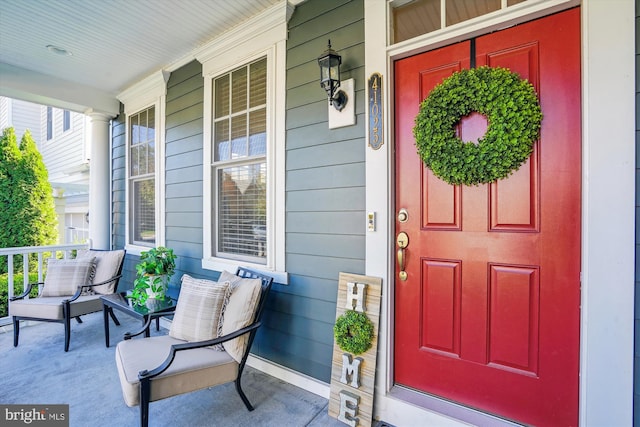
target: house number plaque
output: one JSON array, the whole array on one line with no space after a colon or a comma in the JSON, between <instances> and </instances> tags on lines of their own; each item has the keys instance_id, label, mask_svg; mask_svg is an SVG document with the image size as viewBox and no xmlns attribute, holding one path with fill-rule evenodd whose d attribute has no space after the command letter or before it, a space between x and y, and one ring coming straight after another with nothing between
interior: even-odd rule
<instances>
[{"instance_id":1,"label":"house number plaque","mask_svg":"<svg viewBox=\"0 0 640 427\"><path fill-rule=\"evenodd\" d=\"M382 109L382 98L381 94L382 86L382 76L378 73L373 73L368 80L369 112L369 145L372 149L377 150L382 146L383 142Z\"/></svg>"}]
</instances>

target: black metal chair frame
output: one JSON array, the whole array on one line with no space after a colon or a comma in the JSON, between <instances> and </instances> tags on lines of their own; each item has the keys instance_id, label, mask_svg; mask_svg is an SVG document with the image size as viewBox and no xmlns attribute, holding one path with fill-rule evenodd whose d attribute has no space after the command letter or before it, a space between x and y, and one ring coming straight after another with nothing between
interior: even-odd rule
<instances>
[{"instance_id":1,"label":"black metal chair frame","mask_svg":"<svg viewBox=\"0 0 640 427\"><path fill-rule=\"evenodd\" d=\"M44 322L63 323L65 330L65 336L64 351L68 352L70 343L71 325L71 304L79 298L86 291L94 287L104 285L115 281L115 288L117 291L118 282L122 275L122 271L126 255L125 251L116 276L102 282L80 286L74 295L69 298L62 301L63 319L46 319L34 317L18 316L12 316L13 322L14 341L13 343L14 347L18 347L19 337L19 322L22 320L28 320ZM38 285L43 285L45 282L39 282L35 283L30 283L22 294L10 298L10 302L23 299L29 295L33 287ZM119 325L119 321L112 312L111 316L115 324ZM78 323L83 323L79 315L74 317ZM108 251L102 250L92 249L92 251Z\"/></svg>"},{"instance_id":2,"label":"black metal chair frame","mask_svg":"<svg viewBox=\"0 0 640 427\"><path fill-rule=\"evenodd\" d=\"M241 377L257 330L261 325L261 318L267 297L273 282L273 278L243 267L239 267L235 275L245 278L258 278L262 280L262 284L261 293L254 320L252 324L227 335L210 340L172 345L169 354L162 364L151 370L144 370L139 373L138 377L140 381L140 421L141 427L148 427L149 419L149 408L151 388L151 383L155 377L161 374L169 368L175 358L176 352L181 351L211 346L228 341L248 333L249 337L247 343L244 353L238 368L238 374L235 380L235 387L242 400L249 411L253 411L254 408L243 391L241 385ZM160 313L155 316L160 316L167 315L167 313Z\"/></svg>"}]
</instances>

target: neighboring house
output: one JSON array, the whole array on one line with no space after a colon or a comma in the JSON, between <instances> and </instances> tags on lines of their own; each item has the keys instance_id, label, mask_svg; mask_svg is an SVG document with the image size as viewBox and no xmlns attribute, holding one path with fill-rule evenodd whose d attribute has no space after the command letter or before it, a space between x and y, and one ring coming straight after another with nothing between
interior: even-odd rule
<instances>
[{"instance_id":1,"label":"neighboring house","mask_svg":"<svg viewBox=\"0 0 640 427\"><path fill-rule=\"evenodd\" d=\"M87 134L87 117L83 114L5 97L0 97L0 129L14 127L18 142L28 128L36 142L48 172L49 180L53 188L59 229L59 243L71 243L85 241L88 237L89 148Z\"/></svg>"},{"instance_id":2,"label":"neighboring house","mask_svg":"<svg viewBox=\"0 0 640 427\"><path fill-rule=\"evenodd\" d=\"M511 421L528 425L622 426L640 423L638 367L640 353L634 353L634 322L640 325L634 279L637 207L636 172L640 167L635 145L636 70L634 50L638 11L630 0L550 0L454 1L310 0L276 3L220 36L182 53L181 60L149 73L118 93L119 109L92 111L93 144L105 152L92 158L92 181L109 190L100 202L101 245L128 249L121 285L132 284L139 252L155 245L167 245L179 256L172 286L178 286L182 273L215 280L221 272L243 264L269 272L276 278L249 364L320 395L329 396L338 275L344 272L380 277L383 284L373 416L397 426L508 425ZM482 186L451 186L438 179L420 162L411 131L419 105L432 87L454 71L483 65L508 67L530 80L538 92L544 116L540 141L524 166L509 179ZM317 58L327 47L327 39L342 57L341 80L354 79L355 87L344 111L336 113L320 86ZM382 76L380 104L372 106L367 82L376 72ZM463 120L461 135L484 134L482 121ZM109 169L93 176L96 158ZM381 146L372 146L374 134L383 139Z\"/></svg>"}]
</instances>

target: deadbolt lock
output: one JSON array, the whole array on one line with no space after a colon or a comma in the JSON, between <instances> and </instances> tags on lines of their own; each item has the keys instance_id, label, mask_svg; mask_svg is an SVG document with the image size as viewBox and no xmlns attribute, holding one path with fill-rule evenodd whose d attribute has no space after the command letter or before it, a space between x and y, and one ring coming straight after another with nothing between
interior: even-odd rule
<instances>
[{"instance_id":1,"label":"deadbolt lock","mask_svg":"<svg viewBox=\"0 0 640 427\"><path fill-rule=\"evenodd\" d=\"M403 223L407 222L408 218L408 212L405 208L401 208L403 209L400 209L397 215L397 218L398 222Z\"/></svg>"}]
</instances>

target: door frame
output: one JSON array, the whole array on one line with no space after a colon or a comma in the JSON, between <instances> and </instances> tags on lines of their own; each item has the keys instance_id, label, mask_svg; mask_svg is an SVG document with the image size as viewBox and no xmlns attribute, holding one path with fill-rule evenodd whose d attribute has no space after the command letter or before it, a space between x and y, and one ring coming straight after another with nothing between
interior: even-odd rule
<instances>
[{"instance_id":1,"label":"door frame","mask_svg":"<svg viewBox=\"0 0 640 427\"><path fill-rule=\"evenodd\" d=\"M378 151L366 146L366 212L377 213L377 231L366 233L366 274L383 278L383 300L379 338L380 351L376 379L377 391L374 415L394 424L408 424L417 418L440 425L460 425L460 421L502 424L501 419L436 398L393 387L393 341L394 231L393 84L392 65L395 60L518 23L524 22L581 4L582 72L582 257L580 395L580 425L628 425L633 415L634 295L635 253L635 146L635 10L633 0L619 0L614 3L589 0L532 0L506 13L477 18L455 26L387 47L388 19L390 14L388 1L364 1L365 25L365 79L377 71L383 75L384 143Z\"/></svg>"}]
</instances>

